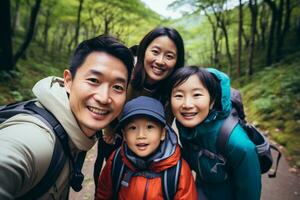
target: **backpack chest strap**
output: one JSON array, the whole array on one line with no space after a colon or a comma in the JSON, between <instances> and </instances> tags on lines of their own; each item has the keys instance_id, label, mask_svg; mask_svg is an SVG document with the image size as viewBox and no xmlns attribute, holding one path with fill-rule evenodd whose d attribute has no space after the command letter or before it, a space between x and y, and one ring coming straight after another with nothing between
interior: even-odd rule
<instances>
[{"instance_id":1,"label":"backpack chest strap","mask_svg":"<svg viewBox=\"0 0 300 200\"><path fill-rule=\"evenodd\" d=\"M131 170L127 168L126 169L125 173L121 182L121 185L127 187L129 186L129 183L132 177L141 176L142 176L148 179L152 179L157 177L161 177L161 173L157 173L150 170L146 170L142 171L134 172Z\"/></svg>"}]
</instances>

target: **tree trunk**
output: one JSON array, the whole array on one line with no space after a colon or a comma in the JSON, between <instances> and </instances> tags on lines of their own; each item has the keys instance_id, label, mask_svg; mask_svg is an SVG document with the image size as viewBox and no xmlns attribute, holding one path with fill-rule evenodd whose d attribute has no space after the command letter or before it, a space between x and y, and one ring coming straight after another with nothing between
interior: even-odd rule
<instances>
[{"instance_id":1,"label":"tree trunk","mask_svg":"<svg viewBox=\"0 0 300 200\"><path fill-rule=\"evenodd\" d=\"M227 30L224 24L222 27L222 28L225 38L225 42L226 52L229 63L228 69L227 72L229 76L231 74L232 60L232 59L229 46L229 40Z\"/></svg>"},{"instance_id":2,"label":"tree trunk","mask_svg":"<svg viewBox=\"0 0 300 200\"><path fill-rule=\"evenodd\" d=\"M281 30L279 38L277 39L278 41L278 45L276 51L277 49L277 57L278 61L281 60L282 56L282 47L284 46L284 42L286 35L286 34L290 28L290 18L292 11L291 5L290 4L290 0L286 0L285 3L285 11L283 29ZM282 9L283 11L283 8Z\"/></svg>"},{"instance_id":3,"label":"tree trunk","mask_svg":"<svg viewBox=\"0 0 300 200\"><path fill-rule=\"evenodd\" d=\"M279 6L277 14L277 19L276 36L276 40L275 57L275 61L278 62L281 60L282 54L281 56L282 50L281 52L283 42L282 33L282 26L283 8L284 4L283 0L280 0L279 2Z\"/></svg>"},{"instance_id":4,"label":"tree trunk","mask_svg":"<svg viewBox=\"0 0 300 200\"><path fill-rule=\"evenodd\" d=\"M238 77L240 77L241 71L241 59L242 43L242 35L243 19L243 10L242 10L243 8L241 0L239 0L239 20L238 37L238 43L237 60L237 73Z\"/></svg>"},{"instance_id":5,"label":"tree trunk","mask_svg":"<svg viewBox=\"0 0 300 200\"><path fill-rule=\"evenodd\" d=\"M276 5L273 1L269 0L264 0L265 4L266 2L268 6L269 6L272 11L272 18L270 30L269 35L268 45L267 49L266 60L266 65L269 66L273 63L272 52L273 47L274 43L274 33L276 28L277 16L277 10Z\"/></svg>"},{"instance_id":6,"label":"tree trunk","mask_svg":"<svg viewBox=\"0 0 300 200\"><path fill-rule=\"evenodd\" d=\"M105 18L104 21L104 33L105 35L109 34L110 29L109 31L109 25L110 21L109 20Z\"/></svg>"},{"instance_id":7,"label":"tree trunk","mask_svg":"<svg viewBox=\"0 0 300 200\"><path fill-rule=\"evenodd\" d=\"M300 18L299 16L297 21L296 28L296 37L298 42L300 42Z\"/></svg>"},{"instance_id":8,"label":"tree trunk","mask_svg":"<svg viewBox=\"0 0 300 200\"><path fill-rule=\"evenodd\" d=\"M229 62L227 72L229 76L231 74L232 60L232 59L229 46L229 39L226 24L229 24L225 22L225 18L221 15L226 15L225 11L221 12L223 13L217 13L215 10L214 13L217 23L218 27L220 28L223 33L225 38L225 42L226 54Z\"/></svg>"},{"instance_id":9,"label":"tree trunk","mask_svg":"<svg viewBox=\"0 0 300 200\"><path fill-rule=\"evenodd\" d=\"M215 24L209 14L205 12L206 17L208 18L209 22L210 23L212 28L212 32L213 46L214 54L212 60L213 58L213 62L216 67L219 65L219 53L218 55L219 44L217 38L217 28Z\"/></svg>"},{"instance_id":10,"label":"tree trunk","mask_svg":"<svg viewBox=\"0 0 300 200\"><path fill-rule=\"evenodd\" d=\"M265 3L264 5L263 3L262 8L262 9L260 13L260 25L261 35L261 39L260 43L263 49L265 48L266 44L266 30L268 26L268 20L265 15L266 13Z\"/></svg>"},{"instance_id":11,"label":"tree trunk","mask_svg":"<svg viewBox=\"0 0 300 200\"><path fill-rule=\"evenodd\" d=\"M71 40L69 42L67 46L68 46L68 53L69 55L72 51L72 48L74 41L75 38L73 37L71 37Z\"/></svg>"},{"instance_id":12,"label":"tree trunk","mask_svg":"<svg viewBox=\"0 0 300 200\"><path fill-rule=\"evenodd\" d=\"M245 32L246 31L242 30L242 36L244 40L245 44L245 48L248 48L249 44L250 40L249 42L249 39L245 33Z\"/></svg>"},{"instance_id":13,"label":"tree trunk","mask_svg":"<svg viewBox=\"0 0 300 200\"><path fill-rule=\"evenodd\" d=\"M14 35L16 30L19 25L19 14L20 14L19 10L20 4L20 0L16 0L15 3L16 1L16 6L14 16L13 14L12 25L12 35Z\"/></svg>"},{"instance_id":14,"label":"tree trunk","mask_svg":"<svg viewBox=\"0 0 300 200\"><path fill-rule=\"evenodd\" d=\"M250 77L253 73L253 69L252 67L253 61L254 50L255 44L255 35L257 31L256 29L257 17L257 0L250 0L249 3L249 7L251 15L251 28L250 45L249 51L248 64L248 69L247 73Z\"/></svg>"},{"instance_id":15,"label":"tree trunk","mask_svg":"<svg viewBox=\"0 0 300 200\"><path fill-rule=\"evenodd\" d=\"M80 21L82 8L83 2L83 0L79 0L79 6L77 14L77 21L75 30L75 34L74 38L75 46L78 44L78 40L80 27Z\"/></svg>"},{"instance_id":16,"label":"tree trunk","mask_svg":"<svg viewBox=\"0 0 300 200\"><path fill-rule=\"evenodd\" d=\"M66 34L67 36L68 26L64 26L63 24L63 31L60 37L58 38L60 38L58 42L59 42L58 45L58 50L60 53L63 47L63 43L65 40Z\"/></svg>"},{"instance_id":17,"label":"tree trunk","mask_svg":"<svg viewBox=\"0 0 300 200\"><path fill-rule=\"evenodd\" d=\"M10 0L2 0L0 4L0 25L1 29L0 34L0 70L8 71L13 70L13 59L12 52L11 23L10 4Z\"/></svg>"},{"instance_id":18,"label":"tree trunk","mask_svg":"<svg viewBox=\"0 0 300 200\"><path fill-rule=\"evenodd\" d=\"M35 3L35 4L31 11L30 22L29 28L25 39L23 44L22 44L20 48L17 52L14 57L14 65L15 65L19 58L23 56L32 39L34 31L35 25L35 24L37 17L41 2L41 0L36 0Z\"/></svg>"},{"instance_id":19,"label":"tree trunk","mask_svg":"<svg viewBox=\"0 0 300 200\"><path fill-rule=\"evenodd\" d=\"M285 19L283 31L283 35L285 36L285 34L289 31L290 27L290 18L292 11L291 5L290 4L290 0L286 0L285 9L286 10L285 15Z\"/></svg>"},{"instance_id":20,"label":"tree trunk","mask_svg":"<svg viewBox=\"0 0 300 200\"><path fill-rule=\"evenodd\" d=\"M50 19L51 11L51 7L49 6L46 11L45 21L44 28L43 36L44 40L43 38L44 42L43 40L44 44L44 52L45 54L48 48L48 33L50 26Z\"/></svg>"},{"instance_id":21,"label":"tree trunk","mask_svg":"<svg viewBox=\"0 0 300 200\"><path fill-rule=\"evenodd\" d=\"M219 43L217 37L217 29L216 27L212 27L213 31L213 37L214 53L214 59L213 57L214 64L215 66L219 66Z\"/></svg>"}]
</instances>

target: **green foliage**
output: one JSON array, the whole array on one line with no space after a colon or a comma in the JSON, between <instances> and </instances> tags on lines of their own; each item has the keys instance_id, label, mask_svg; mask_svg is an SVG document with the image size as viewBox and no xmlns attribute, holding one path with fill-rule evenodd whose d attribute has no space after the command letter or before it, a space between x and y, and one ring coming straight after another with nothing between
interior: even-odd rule
<instances>
[{"instance_id":1,"label":"green foliage","mask_svg":"<svg viewBox=\"0 0 300 200\"><path fill-rule=\"evenodd\" d=\"M290 56L285 60L275 66L272 66L257 73L250 79L247 82L244 86L240 86L243 95L243 99L246 110L248 121L252 122L269 133L272 138L287 149L288 154L291 156L293 163L300 167L300 153L299 149L300 143L300 137L299 135L300 129L300 66L299 52Z\"/></svg>"},{"instance_id":2,"label":"green foliage","mask_svg":"<svg viewBox=\"0 0 300 200\"><path fill-rule=\"evenodd\" d=\"M19 102L17 101L22 101L23 99L23 97L21 93L17 91L12 91L10 92L14 99L14 101Z\"/></svg>"}]
</instances>

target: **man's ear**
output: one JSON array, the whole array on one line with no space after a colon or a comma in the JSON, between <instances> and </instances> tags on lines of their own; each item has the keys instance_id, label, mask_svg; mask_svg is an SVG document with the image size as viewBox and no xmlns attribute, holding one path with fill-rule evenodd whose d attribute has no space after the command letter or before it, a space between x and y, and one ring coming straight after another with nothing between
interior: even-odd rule
<instances>
[{"instance_id":1,"label":"man's ear","mask_svg":"<svg viewBox=\"0 0 300 200\"><path fill-rule=\"evenodd\" d=\"M70 93L70 91L72 83L72 76L71 72L67 69L65 70L64 71L64 75L63 73L64 79L64 85L67 92Z\"/></svg>"},{"instance_id":2,"label":"man's ear","mask_svg":"<svg viewBox=\"0 0 300 200\"><path fill-rule=\"evenodd\" d=\"M163 127L162 130L161 138L160 139L161 141L165 140L166 134L167 134L166 131L167 133L167 128L165 127Z\"/></svg>"}]
</instances>

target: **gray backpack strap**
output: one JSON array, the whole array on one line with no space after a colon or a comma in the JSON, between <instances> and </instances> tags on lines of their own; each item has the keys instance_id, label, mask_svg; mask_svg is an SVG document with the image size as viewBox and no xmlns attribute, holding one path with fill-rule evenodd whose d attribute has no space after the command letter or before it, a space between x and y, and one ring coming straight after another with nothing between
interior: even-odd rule
<instances>
[{"instance_id":1,"label":"gray backpack strap","mask_svg":"<svg viewBox=\"0 0 300 200\"><path fill-rule=\"evenodd\" d=\"M227 118L224 121L221 127L217 140L217 148L218 152L219 152L223 155L225 155L225 149L230 136L234 127L238 124L239 120L237 115L237 111L233 108L231 111L231 112Z\"/></svg>"},{"instance_id":2,"label":"gray backpack strap","mask_svg":"<svg viewBox=\"0 0 300 200\"><path fill-rule=\"evenodd\" d=\"M113 189L113 199L118 199L118 193L120 188L121 182L122 176L123 178L124 168L126 167L122 160L121 153L120 154L121 147L119 147L116 151L116 152L113 159L112 165L112 169L111 173Z\"/></svg>"},{"instance_id":3,"label":"gray backpack strap","mask_svg":"<svg viewBox=\"0 0 300 200\"><path fill-rule=\"evenodd\" d=\"M182 159L180 159L177 163L177 164L168 169L163 172L162 177L162 181L163 187L162 187L165 199L167 200L171 200L174 199L175 196L178 188L180 173L181 173Z\"/></svg>"},{"instance_id":4,"label":"gray backpack strap","mask_svg":"<svg viewBox=\"0 0 300 200\"><path fill-rule=\"evenodd\" d=\"M67 135L63 127L58 121L51 113L46 110L35 105L35 101L29 101L24 103L24 106L20 103L23 107L19 110L16 111L20 114L22 109L24 110L23 113L26 113L26 109L33 112L33 113L37 114L46 121L48 122L49 127L53 129L56 136L54 149L51 161L46 173L39 183L23 196L16 198L19 199L36 199L43 195L44 193L48 191L50 187L54 184L62 170L65 164L67 157L65 153L64 154L64 149L63 145L68 139Z\"/></svg>"}]
</instances>

